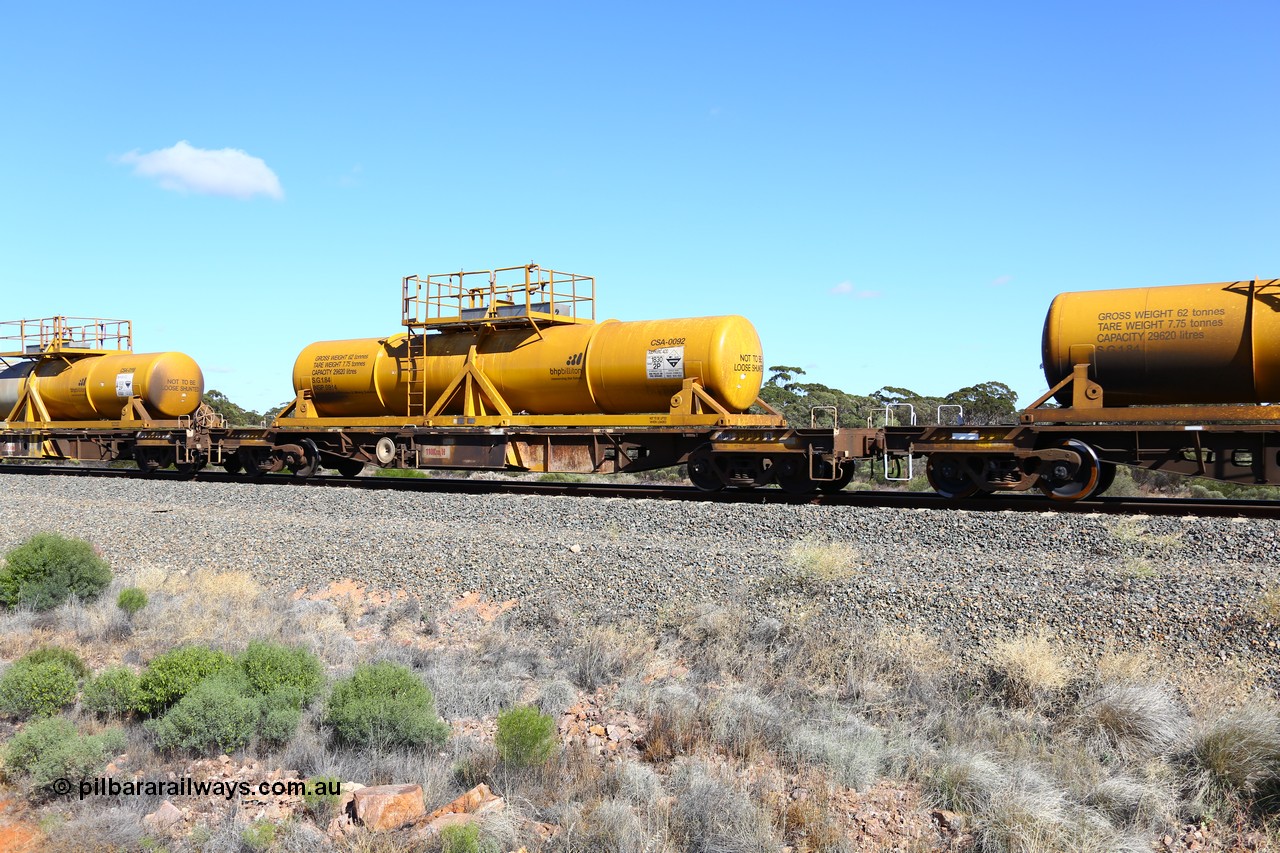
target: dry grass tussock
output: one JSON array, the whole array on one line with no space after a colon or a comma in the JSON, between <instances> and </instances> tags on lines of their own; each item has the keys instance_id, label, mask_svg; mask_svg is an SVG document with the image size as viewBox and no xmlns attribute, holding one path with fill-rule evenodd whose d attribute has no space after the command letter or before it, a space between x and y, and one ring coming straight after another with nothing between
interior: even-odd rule
<instances>
[{"instance_id":1,"label":"dry grass tussock","mask_svg":"<svg viewBox=\"0 0 1280 853\"><path fill-rule=\"evenodd\" d=\"M1093 661L1093 672L1096 683L1103 684L1111 682L1130 682L1148 680L1154 680L1156 676L1157 662L1148 650L1139 650L1118 649L1111 644L1104 644L1101 651Z\"/></svg>"},{"instance_id":2,"label":"dry grass tussock","mask_svg":"<svg viewBox=\"0 0 1280 853\"><path fill-rule=\"evenodd\" d=\"M1168 754L1180 741L1188 729L1190 718L1183 704L1162 684L1107 683L1081 698L1077 719L1084 738L1089 745L1104 756L1113 751L1121 760L1142 759Z\"/></svg>"},{"instance_id":3,"label":"dry grass tussock","mask_svg":"<svg viewBox=\"0 0 1280 853\"><path fill-rule=\"evenodd\" d=\"M847 581L863 572L864 560L860 552L852 545L842 542L824 542L813 540L802 540L792 545L787 557L786 564L788 575L794 580L803 584L827 584Z\"/></svg>"},{"instance_id":4,"label":"dry grass tussock","mask_svg":"<svg viewBox=\"0 0 1280 853\"><path fill-rule=\"evenodd\" d=\"M1243 800L1260 813L1273 815L1280 810L1280 714L1274 710L1254 707L1234 712L1219 718L1201 721L1193 732L1189 746L1181 757L1188 772L1190 803L1198 813L1218 813Z\"/></svg>"},{"instance_id":5,"label":"dry grass tussock","mask_svg":"<svg viewBox=\"0 0 1280 853\"><path fill-rule=\"evenodd\" d=\"M1042 634L1033 634L1000 641L991 648L989 655L993 681L1010 703L1018 707L1029 708L1040 707L1054 699L1070 680L1072 672L1065 652Z\"/></svg>"},{"instance_id":6,"label":"dry grass tussock","mask_svg":"<svg viewBox=\"0 0 1280 853\"><path fill-rule=\"evenodd\" d=\"M1260 618L1271 623L1280 622L1280 582L1273 582L1260 594L1257 605Z\"/></svg>"},{"instance_id":7,"label":"dry grass tussock","mask_svg":"<svg viewBox=\"0 0 1280 853\"><path fill-rule=\"evenodd\" d=\"M171 645L189 642L209 642L219 645L234 643L238 637L257 635L276 627L283 628L273 612L279 608L279 599L267 596L262 586L249 573L200 570L192 573L174 572L166 574L154 569L136 582L157 605L138 626L137 632L158 644Z\"/></svg>"}]
</instances>

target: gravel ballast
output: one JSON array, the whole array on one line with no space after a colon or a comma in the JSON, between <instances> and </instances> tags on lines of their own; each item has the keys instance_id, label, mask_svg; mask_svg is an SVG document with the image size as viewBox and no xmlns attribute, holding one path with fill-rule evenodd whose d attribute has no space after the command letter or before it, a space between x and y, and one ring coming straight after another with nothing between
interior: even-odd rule
<instances>
[{"instance_id":1,"label":"gravel ballast","mask_svg":"<svg viewBox=\"0 0 1280 853\"><path fill-rule=\"evenodd\" d=\"M916 630L958 647L981 645L992 639L1039 630L1095 648L1153 644L1171 659L1190 662L1235 661L1257 671L1274 687L1280 674L1280 633L1264 602L1280 581L1280 521L1171 518L1122 519L1094 515L734 504L508 495L427 494L286 486L0 475L7 513L0 529L0 549L7 550L38 531L51 530L91 540L124 578L143 569L248 571L281 595L350 578L378 590L403 589L432 602L473 591L498 599L548 596L595 617L652 617L659 609L705 602L732 604L770 614L781 601L807 597L838 625L854 630ZM841 581L797 580L789 557L795 542L848 544L855 571Z\"/></svg>"}]
</instances>

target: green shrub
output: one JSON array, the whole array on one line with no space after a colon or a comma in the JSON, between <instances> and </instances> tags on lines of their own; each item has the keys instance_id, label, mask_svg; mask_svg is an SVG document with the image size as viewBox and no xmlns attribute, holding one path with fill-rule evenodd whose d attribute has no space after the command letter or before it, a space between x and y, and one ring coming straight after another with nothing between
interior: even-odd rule
<instances>
[{"instance_id":1,"label":"green shrub","mask_svg":"<svg viewBox=\"0 0 1280 853\"><path fill-rule=\"evenodd\" d=\"M448 737L449 727L437 717L434 696L422 681L405 667L385 661L372 664L359 664L351 676L338 682L328 703L325 719L343 741L356 746L383 748L394 746L439 745Z\"/></svg>"},{"instance_id":2,"label":"green shrub","mask_svg":"<svg viewBox=\"0 0 1280 853\"><path fill-rule=\"evenodd\" d=\"M495 745L503 761L514 766L527 767L547 761L555 751L556 724L552 717L531 706L524 706L501 711L498 716Z\"/></svg>"},{"instance_id":3,"label":"green shrub","mask_svg":"<svg viewBox=\"0 0 1280 853\"><path fill-rule=\"evenodd\" d=\"M319 693L324 683L324 671L319 659L307 649L255 641L237 658L239 665L255 691L265 695L270 694L278 688L285 687L297 690L300 698L296 706L301 708L313 700Z\"/></svg>"},{"instance_id":4,"label":"green shrub","mask_svg":"<svg viewBox=\"0 0 1280 853\"><path fill-rule=\"evenodd\" d=\"M317 825L325 826L332 817L336 816L336 810L342 798L341 779L335 776L318 776L307 780L304 787L303 798L304 805L316 820Z\"/></svg>"},{"instance_id":5,"label":"green shrub","mask_svg":"<svg viewBox=\"0 0 1280 853\"><path fill-rule=\"evenodd\" d=\"M79 735L71 722L60 716L31 723L11 739L4 752L5 765L10 770L22 775L30 775L33 786L40 788L62 778L75 780L97 775L110 757L122 751L126 744L125 734L119 729L109 729L97 735Z\"/></svg>"},{"instance_id":6,"label":"green shrub","mask_svg":"<svg viewBox=\"0 0 1280 853\"><path fill-rule=\"evenodd\" d=\"M302 717L303 694L298 688L282 685L259 699L259 705L262 717L258 730L260 737L269 742L276 744L282 744L288 741L296 731Z\"/></svg>"},{"instance_id":7,"label":"green shrub","mask_svg":"<svg viewBox=\"0 0 1280 853\"><path fill-rule=\"evenodd\" d=\"M293 737L300 723L302 715L301 711L293 708L279 708L268 711L263 715L258 731L259 735L263 740L272 744L281 745L286 743Z\"/></svg>"},{"instance_id":8,"label":"green shrub","mask_svg":"<svg viewBox=\"0 0 1280 853\"><path fill-rule=\"evenodd\" d=\"M67 538L55 533L39 533L8 552L5 557L5 563L0 569L0 603L10 607L24 606L39 610L48 610L64 602L73 594L83 600L95 599L112 579L109 565L95 554L92 546L83 540Z\"/></svg>"},{"instance_id":9,"label":"green shrub","mask_svg":"<svg viewBox=\"0 0 1280 853\"><path fill-rule=\"evenodd\" d=\"M51 662L60 663L78 678L83 678L89 674L89 668L75 652L67 648L56 646L38 648L21 657L16 663L21 664L33 664Z\"/></svg>"},{"instance_id":10,"label":"green shrub","mask_svg":"<svg viewBox=\"0 0 1280 853\"><path fill-rule=\"evenodd\" d=\"M124 612L131 618L148 604L148 598L145 592L137 587L129 587L121 590L117 598L117 607Z\"/></svg>"},{"instance_id":11,"label":"green shrub","mask_svg":"<svg viewBox=\"0 0 1280 853\"><path fill-rule=\"evenodd\" d=\"M440 833L442 848L442 853L481 853L482 849L480 839L479 827L471 823L443 827Z\"/></svg>"},{"instance_id":12,"label":"green shrub","mask_svg":"<svg viewBox=\"0 0 1280 853\"><path fill-rule=\"evenodd\" d=\"M147 714L159 714L176 703L206 677L234 666L234 660L226 653L199 646L188 646L171 650L152 660L140 678L138 686L136 709Z\"/></svg>"},{"instance_id":13,"label":"green shrub","mask_svg":"<svg viewBox=\"0 0 1280 853\"><path fill-rule=\"evenodd\" d=\"M139 678L131 669L121 666L106 669L91 680L85 685L81 701L84 708L101 716L112 717L123 717L137 705Z\"/></svg>"},{"instance_id":14,"label":"green shrub","mask_svg":"<svg viewBox=\"0 0 1280 853\"><path fill-rule=\"evenodd\" d=\"M244 746L256 735L270 743L283 744L293 736L301 720L302 708L317 695L323 683L323 670L317 658L307 650L254 641L238 659L199 646L175 650L155 660L141 678L138 691L155 688L134 706L154 709L164 715L147 723L162 748L206 752L216 747L225 753Z\"/></svg>"},{"instance_id":15,"label":"green shrub","mask_svg":"<svg viewBox=\"0 0 1280 853\"><path fill-rule=\"evenodd\" d=\"M14 663L0 679L0 713L19 718L52 716L75 701L79 678L64 662L57 660L47 660L31 663L24 658Z\"/></svg>"},{"instance_id":16,"label":"green shrub","mask_svg":"<svg viewBox=\"0 0 1280 853\"><path fill-rule=\"evenodd\" d=\"M259 698L252 695L246 679L235 670L223 670L201 681L189 690L164 715L145 724L155 737L158 746L166 750L188 750L200 753L218 752L229 753L248 744L256 731L261 712Z\"/></svg>"},{"instance_id":17,"label":"green shrub","mask_svg":"<svg viewBox=\"0 0 1280 853\"><path fill-rule=\"evenodd\" d=\"M264 821L257 821L244 829L241 833L241 840L246 847L255 853L261 853L270 849L276 843L280 828L275 824Z\"/></svg>"},{"instance_id":18,"label":"green shrub","mask_svg":"<svg viewBox=\"0 0 1280 853\"><path fill-rule=\"evenodd\" d=\"M55 717L30 723L9 741L4 752L5 767L20 774L28 774L40 756L57 751L68 741L78 735L75 726L65 717Z\"/></svg>"}]
</instances>

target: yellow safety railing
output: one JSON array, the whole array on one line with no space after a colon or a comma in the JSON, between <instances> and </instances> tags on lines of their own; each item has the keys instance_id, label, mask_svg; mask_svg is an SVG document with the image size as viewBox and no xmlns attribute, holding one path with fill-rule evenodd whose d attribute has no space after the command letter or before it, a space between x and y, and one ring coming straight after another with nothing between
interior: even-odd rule
<instances>
[{"instance_id":1,"label":"yellow safety railing","mask_svg":"<svg viewBox=\"0 0 1280 853\"><path fill-rule=\"evenodd\" d=\"M132 351L132 322L127 320L54 316L54 317L8 321L0 321L0 356L17 357L72 351Z\"/></svg>"},{"instance_id":2,"label":"yellow safety railing","mask_svg":"<svg viewBox=\"0 0 1280 853\"><path fill-rule=\"evenodd\" d=\"M595 281L593 277L546 269L533 263L525 266L434 274L423 277L416 275L404 277L402 292L402 321L405 326L498 325L577 323L595 322Z\"/></svg>"}]
</instances>

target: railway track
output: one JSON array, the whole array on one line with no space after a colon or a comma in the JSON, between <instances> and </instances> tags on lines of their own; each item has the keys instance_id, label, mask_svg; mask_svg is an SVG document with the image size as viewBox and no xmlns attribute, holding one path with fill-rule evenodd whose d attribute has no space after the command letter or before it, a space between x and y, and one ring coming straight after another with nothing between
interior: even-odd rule
<instances>
[{"instance_id":1,"label":"railway track","mask_svg":"<svg viewBox=\"0 0 1280 853\"><path fill-rule=\"evenodd\" d=\"M483 480L440 477L436 478L344 477L329 474L308 478L279 474L263 476L256 481L274 485L469 494L534 494L584 497L695 501L727 503L883 507L984 512L1055 512L1245 518L1280 518L1280 502L1249 500L1213 500L1142 497L1107 497L1068 503L1051 502L1039 495L1000 494L964 499L947 499L933 493L880 490L848 490L833 494L795 495L775 488L706 492L690 486L589 483L554 483L513 480ZM200 471L193 476L175 471L142 472L127 468L17 464L0 465L0 475L75 476L223 483L256 482L245 477L217 471Z\"/></svg>"}]
</instances>

